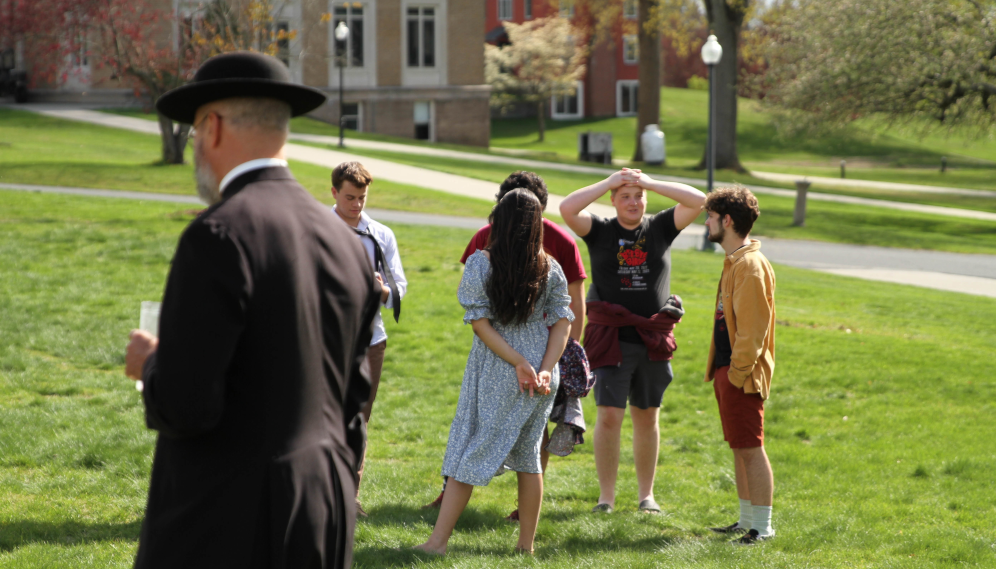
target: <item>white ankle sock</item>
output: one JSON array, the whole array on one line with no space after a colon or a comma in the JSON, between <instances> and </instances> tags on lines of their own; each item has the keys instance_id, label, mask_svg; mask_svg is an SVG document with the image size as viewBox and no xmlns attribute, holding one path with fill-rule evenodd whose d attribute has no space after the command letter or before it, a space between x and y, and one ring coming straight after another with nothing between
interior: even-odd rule
<instances>
[{"instance_id":1,"label":"white ankle sock","mask_svg":"<svg viewBox=\"0 0 996 569\"><path fill-rule=\"evenodd\" d=\"M751 529L757 530L760 537L766 537L774 535L774 531L771 526L771 520L772 506L761 506L755 505L751 507L752 513L752 520Z\"/></svg>"},{"instance_id":2,"label":"white ankle sock","mask_svg":"<svg viewBox=\"0 0 996 569\"><path fill-rule=\"evenodd\" d=\"M752 526L752 506L750 500L739 499L740 505L740 517L738 521L738 526L748 531Z\"/></svg>"}]
</instances>

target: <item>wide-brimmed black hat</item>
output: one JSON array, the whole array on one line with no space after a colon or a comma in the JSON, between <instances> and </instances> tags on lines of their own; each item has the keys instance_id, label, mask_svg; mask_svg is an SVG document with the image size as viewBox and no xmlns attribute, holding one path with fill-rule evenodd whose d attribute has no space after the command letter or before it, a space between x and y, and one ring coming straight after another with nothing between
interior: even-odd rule
<instances>
[{"instance_id":1,"label":"wide-brimmed black hat","mask_svg":"<svg viewBox=\"0 0 996 569\"><path fill-rule=\"evenodd\" d=\"M250 97L271 98L286 102L291 106L292 116L304 114L322 105L327 97L319 90L292 83L287 67L275 57L255 52L240 51L222 54L210 58L199 68L191 82L166 93L156 101L156 109L165 116L177 122L192 124L197 110L200 106L218 100L235 97Z\"/></svg>"}]
</instances>

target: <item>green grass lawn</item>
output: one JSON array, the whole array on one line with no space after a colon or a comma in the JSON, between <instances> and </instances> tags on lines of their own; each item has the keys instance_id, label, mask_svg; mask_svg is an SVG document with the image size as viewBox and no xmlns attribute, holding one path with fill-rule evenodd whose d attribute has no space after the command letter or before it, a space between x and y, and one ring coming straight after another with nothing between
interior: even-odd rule
<instances>
[{"instance_id":1,"label":"green grass lawn","mask_svg":"<svg viewBox=\"0 0 996 569\"><path fill-rule=\"evenodd\" d=\"M851 279L778 266L778 363L767 411L767 446L776 478L774 521L778 538L756 548L738 549L705 528L732 522L738 512L730 451L723 445L712 387L701 382L721 257L677 250L673 255L672 289L683 296L688 312L676 332L675 380L664 398L656 495L665 515L638 515L629 434L624 434L617 513L602 517L587 513L598 497L590 438L571 457L551 459L534 560L511 556L517 528L501 520L514 506L515 478L504 475L476 493L455 531L447 558L430 558L407 550L429 536L436 513L418 509L437 495L441 462L472 334L454 297L462 269L457 260L472 231L395 226L410 286L402 324L388 323L389 343L382 387L372 418L367 468L361 497L370 517L357 525L356 567L692 567L990 567L996 559L996 493L992 490L995 385L991 372L996 300ZM127 331L137 325L140 300L159 300L177 237L190 219L177 205L0 191L0 432L0 567L131 567L144 508L155 433L145 430L140 397L122 371ZM586 419L594 425L593 400L585 399Z\"/></svg>"},{"instance_id":2,"label":"green grass lawn","mask_svg":"<svg viewBox=\"0 0 996 569\"><path fill-rule=\"evenodd\" d=\"M741 160L748 169L835 177L839 175L839 160L848 159L848 177L859 179L996 190L996 138L976 137L974 132L944 130L928 125L889 125L880 120L864 119L842 132L813 138L808 136L782 136L775 127L771 115L755 101L741 99L738 110L738 152ZM546 141L538 143L535 119L492 120L491 146L530 150L564 158L575 158L577 154L577 133L589 130L612 132L615 158L629 159L634 152L636 119L611 117L568 121L547 121ZM706 143L708 92L688 89L661 88L661 128L666 134L669 167L687 170L698 165ZM950 168L946 174L939 173L941 155L948 158ZM729 175L721 172L719 178Z\"/></svg>"},{"instance_id":3,"label":"green grass lawn","mask_svg":"<svg viewBox=\"0 0 996 569\"><path fill-rule=\"evenodd\" d=\"M186 194L193 194L193 173L188 150L188 165L164 166L154 162L159 150L157 137L0 108L0 182L57 185ZM756 230L759 234L775 237L813 239L853 243L980 253L996 252L996 227L991 223L811 201L806 229L791 227L792 199L761 195L762 215ZM491 203L388 181L376 181L368 203L370 207L477 217L487 217ZM492 181L501 182L512 168L506 165L355 149L352 152ZM310 164L292 162L293 169L300 182L322 201L331 203L329 171ZM597 180L597 176L540 170L554 194L565 195ZM945 196L944 205L984 208L986 199ZM650 211L657 211L671 205L667 200L651 194Z\"/></svg>"},{"instance_id":4,"label":"green grass lawn","mask_svg":"<svg viewBox=\"0 0 996 569\"><path fill-rule=\"evenodd\" d=\"M182 165L164 165L156 161L161 157L159 138L145 134L58 119L16 110L0 109L0 183L16 183L195 195L191 146L186 151L187 164ZM490 205L482 201L387 181L377 181L368 201L368 207L434 213L445 211L451 215L485 217L490 213ZM291 161L291 168L302 185L325 203L331 203L331 170L310 164Z\"/></svg>"},{"instance_id":5,"label":"green grass lawn","mask_svg":"<svg viewBox=\"0 0 996 569\"><path fill-rule=\"evenodd\" d=\"M967 129L950 130L927 123L891 124L879 118L866 118L839 132L814 137L806 135L789 136L779 133L769 112L756 101L741 98L738 115L738 149L741 160L748 169L814 176L839 177L839 160L848 160L848 177L855 179L996 190L996 138L983 136ZM634 117L606 117L577 120L547 121L546 141L538 142L536 119L493 119L491 145L497 154L502 148L528 152L529 158L576 163L578 133L590 130L613 133L614 158L628 160L634 152L636 121ZM649 171L670 175L704 177L703 171L693 169L701 160L706 140L708 99L705 91L663 87L661 91L661 126L667 137L668 168L644 167ZM339 127L303 117L292 120L292 132L337 136ZM898 195L867 190L884 198L945 206L946 196ZM346 137L416 145L429 144L409 139L347 130ZM783 185L729 172L718 172L717 179L735 177L744 182L779 187ZM480 153L488 152L478 147L435 143L431 146ZM148 119L155 117L136 109L116 109L111 112ZM941 156L948 157L949 170L942 175L939 170ZM992 199L982 198L980 209L996 209ZM963 204L952 207L977 207L964 199ZM832 188L819 188L823 191L838 192Z\"/></svg>"},{"instance_id":6,"label":"green grass lawn","mask_svg":"<svg viewBox=\"0 0 996 569\"><path fill-rule=\"evenodd\" d=\"M755 234L770 237L801 239L907 248L991 254L996 250L996 224L990 222L853 205L811 200L807 204L806 227L792 227L794 199L760 194L758 198L762 214L754 227ZM511 172L509 165L397 153L353 148L354 153L499 183ZM552 194L564 195L600 180L597 176L538 169ZM648 211L655 212L670 207L675 203L651 192L648 196ZM611 204L607 194L598 203ZM961 196L946 196L955 203Z\"/></svg>"}]
</instances>

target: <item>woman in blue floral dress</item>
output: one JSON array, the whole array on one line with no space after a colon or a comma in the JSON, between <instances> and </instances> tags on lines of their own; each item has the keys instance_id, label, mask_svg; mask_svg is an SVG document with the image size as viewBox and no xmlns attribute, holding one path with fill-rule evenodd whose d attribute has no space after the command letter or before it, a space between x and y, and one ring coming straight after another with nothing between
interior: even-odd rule
<instances>
[{"instance_id":1,"label":"woman in blue floral dress","mask_svg":"<svg viewBox=\"0 0 996 569\"><path fill-rule=\"evenodd\" d=\"M542 208L534 193L514 189L496 205L491 215L492 231L488 248L469 257L457 297L466 311L464 323L471 323L475 332L441 473L449 478L433 535L418 549L445 555L448 539L475 486L486 486L495 475L509 469L518 472L520 535L516 549L531 553L540 511L543 490L540 445L559 380L558 362L567 341L572 314L566 279L560 266L542 250Z\"/></svg>"}]
</instances>

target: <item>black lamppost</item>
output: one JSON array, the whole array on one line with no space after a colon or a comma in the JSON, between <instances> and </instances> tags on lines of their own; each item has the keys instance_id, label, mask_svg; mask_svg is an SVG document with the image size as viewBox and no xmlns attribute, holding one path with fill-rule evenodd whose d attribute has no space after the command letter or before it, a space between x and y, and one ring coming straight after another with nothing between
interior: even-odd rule
<instances>
[{"instance_id":1,"label":"black lamppost","mask_svg":"<svg viewBox=\"0 0 996 569\"><path fill-rule=\"evenodd\" d=\"M337 51L341 41L342 47L337 60L339 72L339 147L344 147L344 97L343 93L344 87L344 67L346 63L347 55L347 46L346 42L349 36L349 29L344 20L340 21L334 30L334 35L337 42Z\"/></svg>"},{"instance_id":2,"label":"black lamppost","mask_svg":"<svg viewBox=\"0 0 996 569\"><path fill-rule=\"evenodd\" d=\"M702 58L709 71L709 105L708 132L706 156L707 176L707 193L712 191L715 165L715 92L714 69L721 59L723 50L715 35L709 35L701 51ZM703 243L702 250L715 251L715 244L710 241L708 226L706 226Z\"/></svg>"}]
</instances>

